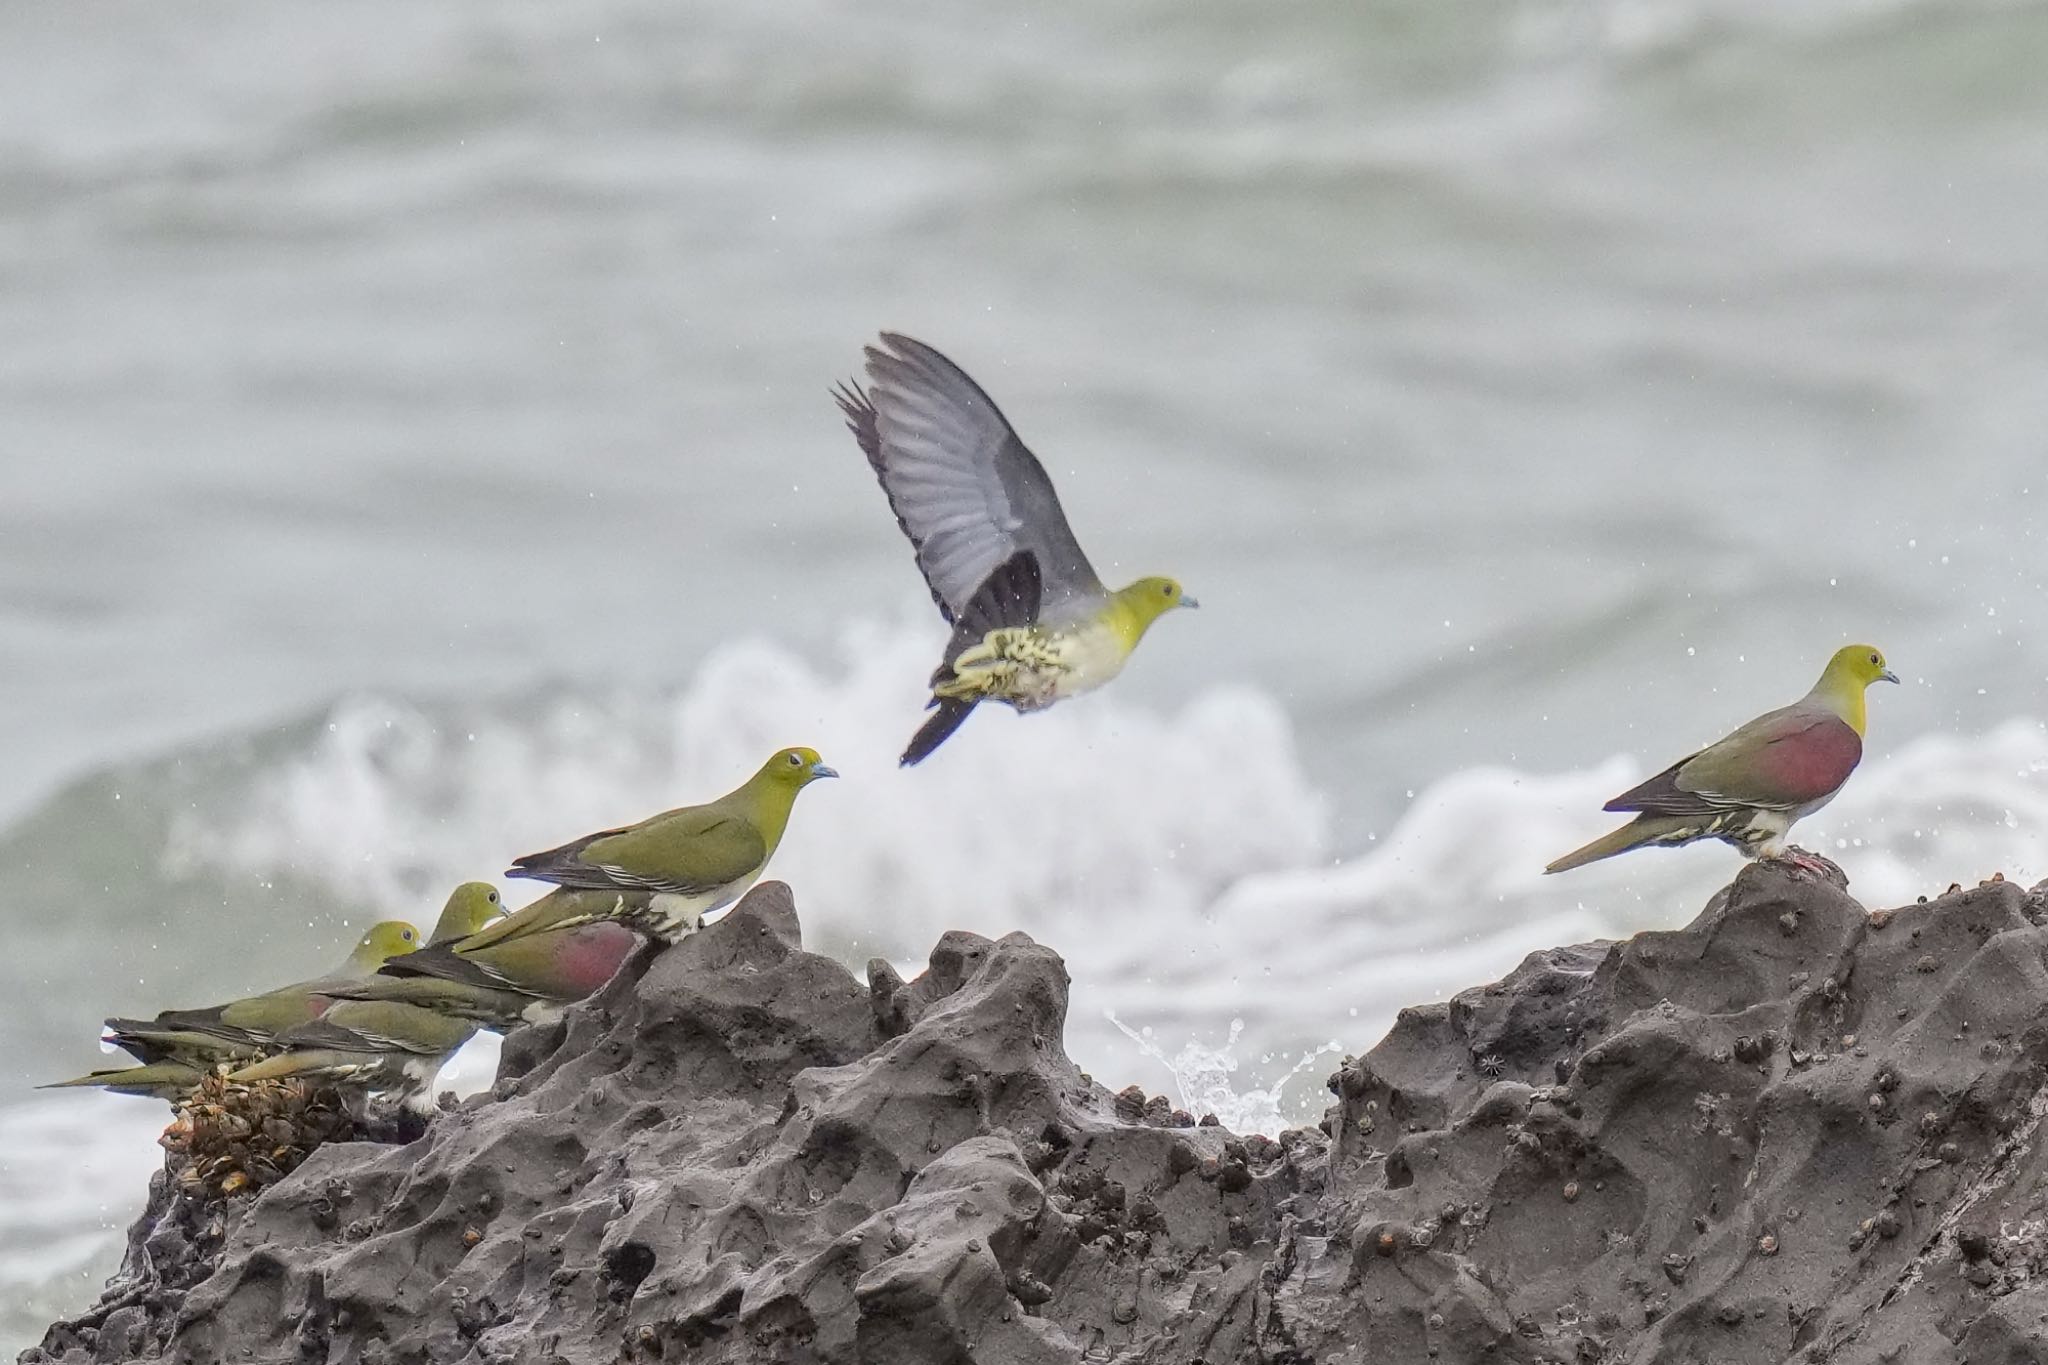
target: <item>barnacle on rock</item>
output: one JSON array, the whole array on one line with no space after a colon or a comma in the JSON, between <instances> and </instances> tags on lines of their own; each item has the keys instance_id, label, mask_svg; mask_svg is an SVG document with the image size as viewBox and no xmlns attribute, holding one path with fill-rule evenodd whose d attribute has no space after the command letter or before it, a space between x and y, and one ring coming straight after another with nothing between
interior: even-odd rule
<instances>
[{"instance_id":1,"label":"barnacle on rock","mask_svg":"<svg viewBox=\"0 0 2048 1365\"><path fill-rule=\"evenodd\" d=\"M205 1077L192 1095L179 1106L175 1117L158 1142L186 1159L179 1179L186 1187L225 1197L258 1190L284 1177L325 1141L358 1137L358 1120L348 1101L338 1090L293 1079L239 1083L217 1074Z\"/></svg>"}]
</instances>

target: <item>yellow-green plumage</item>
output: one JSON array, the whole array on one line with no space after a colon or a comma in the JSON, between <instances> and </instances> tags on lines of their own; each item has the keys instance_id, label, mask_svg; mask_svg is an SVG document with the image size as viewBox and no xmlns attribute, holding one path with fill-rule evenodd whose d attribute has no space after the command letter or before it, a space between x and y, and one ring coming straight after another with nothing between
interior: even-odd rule
<instances>
[{"instance_id":1,"label":"yellow-green plumage","mask_svg":"<svg viewBox=\"0 0 2048 1365\"><path fill-rule=\"evenodd\" d=\"M393 958L417 951L420 945L413 927L400 921L385 921L372 929L341 972L221 1009L219 1025L242 1032L258 1053L269 1037L321 1014L327 1000L391 998L376 991L380 969ZM485 882L468 882L457 887L447 899L427 940L428 946L464 939L502 915L502 901L497 887ZM311 1010L303 1015L291 1006L302 996L308 1000ZM236 1056L252 1055L250 1048L236 1048ZM177 1011L159 1018L167 1020L182 1017Z\"/></svg>"},{"instance_id":2,"label":"yellow-green plumage","mask_svg":"<svg viewBox=\"0 0 2048 1365\"><path fill-rule=\"evenodd\" d=\"M362 991L375 998L399 999L498 1029L557 1017L569 1003L585 998L607 983L646 940L618 912L626 893L556 890L518 914L533 917L529 930L485 944L465 939L395 958ZM633 893L642 908L653 899L645 893Z\"/></svg>"},{"instance_id":3,"label":"yellow-green plumage","mask_svg":"<svg viewBox=\"0 0 2048 1365\"><path fill-rule=\"evenodd\" d=\"M394 963L432 956L442 957L499 918L503 907L499 891L489 883L471 882L457 887L447 900L426 948L387 959L378 972L358 981L334 985L327 993L336 1000L387 1001L407 1004L498 1028L518 1022L529 998L415 975L391 975Z\"/></svg>"},{"instance_id":4,"label":"yellow-green plumage","mask_svg":"<svg viewBox=\"0 0 2048 1365\"><path fill-rule=\"evenodd\" d=\"M46 1084L38 1088L97 1088L120 1094L164 1100L175 1104L198 1086L201 1080L211 1070L175 1061L97 1070L70 1080Z\"/></svg>"},{"instance_id":5,"label":"yellow-green plumage","mask_svg":"<svg viewBox=\"0 0 2048 1365\"><path fill-rule=\"evenodd\" d=\"M557 886L539 899L467 937L446 946L455 953L469 955L584 924L611 920L629 924L644 922L652 916L655 892L646 890L584 890Z\"/></svg>"},{"instance_id":6,"label":"yellow-green plumage","mask_svg":"<svg viewBox=\"0 0 2048 1365\"><path fill-rule=\"evenodd\" d=\"M497 888L486 882L475 881L461 884L449 896L428 939L428 946L461 940L478 932L503 913L502 899Z\"/></svg>"},{"instance_id":7,"label":"yellow-green plumage","mask_svg":"<svg viewBox=\"0 0 2048 1365\"><path fill-rule=\"evenodd\" d=\"M359 1087L369 1091L393 1092L410 1102L424 1095L443 1065L476 1031L474 1024L401 1002L340 1000L332 1005L321 1017L280 1034L272 1042L274 1054L229 1073L228 1079L240 1083L296 1077Z\"/></svg>"},{"instance_id":8,"label":"yellow-green plumage","mask_svg":"<svg viewBox=\"0 0 2048 1365\"><path fill-rule=\"evenodd\" d=\"M152 1020L109 1018L105 1040L121 1047L143 1064L135 1068L105 1068L49 1087L94 1086L121 1092L174 1098L219 1064L261 1056L274 1035L316 1018L332 999L328 992L372 977L387 959L419 948L418 930L404 921L384 921L373 925L334 972L219 1006L164 1011Z\"/></svg>"},{"instance_id":9,"label":"yellow-green plumage","mask_svg":"<svg viewBox=\"0 0 2048 1365\"><path fill-rule=\"evenodd\" d=\"M937 698L1005 702L1021 711L1035 710L1102 685L1118 675L1153 622L1170 609L1188 604L1178 584L1168 578L1146 578L1110 594L1091 609L1064 623L1042 619L1031 625L991 629L956 655L933 677L932 692Z\"/></svg>"},{"instance_id":10,"label":"yellow-green plumage","mask_svg":"<svg viewBox=\"0 0 2048 1365\"><path fill-rule=\"evenodd\" d=\"M492 1030L505 1030L524 1022L539 1022L557 1015L562 1005L529 994L426 975L385 976L339 990L338 999L403 1003L456 1020L466 1020Z\"/></svg>"},{"instance_id":11,"label":"yellow-green plumage","mask_svg":"<svg viewBox=\"0 0 2048 1365\"><path fill-rule=\"evenodd\" d=\"M165 1010L151 1021L108 1019L108 1039L148 1062L169 1059L207 1063L225 1055L249 1055L276 1033L316 1017L326 1005L328 988L370 978L388 958L420 947L418 931L405 921L384 921L373 925L339 968L329 974L215 1007Z\"/></svg>"},{"instance_id":12,"label":"yellow-green plumage","mask_svg":"<svg viewBox=\"0 0 2048 1365\"><path fill-rule=\"evenodd\" d=\"M1077 543L1047 473L981 388L945 356L915 339L887 332L866 352L870 389L841 385L834 398L885 492L943 617L955 628L943 662L932 678L932 716L914 736L901 761L916 764L937 748L981 701L998 701L1028 713L1100 686L1117 676L1151 624L1168 609L1197 605L1172 578L1144 578L1113 592L1103 585Z\"/></svg>"},{"instance_id":13,"label":"yellow-green plumage","mask_svg":"<svg viewBox=\"0 0 2048 1365\"><path fill-rule=\"evenodd\" d=\"M693 931L703 916L733 902L759 878L784 835L797 794L814 780L838 776L812 749L798 747L778 751L740 787L710 803L663 812L631 826L598 832L553 849L518 859L505 875L547 881L569 889L626 894L605 911L601 900L551 918L514 916L475 935L464 947L469 952L545 927L557 928L594 918L620 918L669 941Z\"/></svg>"}]
</instances>

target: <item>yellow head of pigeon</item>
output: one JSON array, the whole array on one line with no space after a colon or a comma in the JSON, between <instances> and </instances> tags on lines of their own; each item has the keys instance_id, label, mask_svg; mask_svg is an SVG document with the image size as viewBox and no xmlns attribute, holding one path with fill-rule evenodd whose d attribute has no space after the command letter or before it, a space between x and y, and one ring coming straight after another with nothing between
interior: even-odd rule
<instances>
[{"instance_id":1,"label":"yellow head of pigeon","mask_svg":"<svg viewBox=\"0 0 2048 1365\"><path fill-rule=\"evenodd\" d=\"M819 753L812 748L799 746L781 750L770 757L746 784L747 789L759 793L787 791L792 794L816 780L838 776L837 772L824 763Z\"/></svg>"},{"instance_id":2,"label":"yellow head of pigeon","mask_svg":"<svg viewBox=\"0 0 2048 1365\"><path fill-rule=\"evenodd\" d=\"M418 930L408 922L392 920L377 922L367 931L349 956L344 967L345 973L369 975L389 958L415 950L421 946Z\"/></svg>"},{"instance_id":3,"label":"yellow head of pigeon","mask_svg":"<svg viewBox=\"0 0 2048 1365\"><path fill-rule=\"evenodd\" d=\"M1170 577L1148 576L1137 580L1112 594L1105 613L1114 624L1126 648L1134 648L1150 626L1162 615L1177 608L1195 608L1200 604L1185 592L1178 581Z\"/></svg>"},{"instance_id":4,"label":"yellow head of pigeon","mask_svg":"<svg viewBox=\"0 0 2048 1365\"><path fill-rule=\"evenodd\" d=\"M1868 686L1879 681L1896 683L1900 680L1889 668L1882 652L1868 644L1851 644L1836 650L1810 694L1814 700L1830 709L1861 736L1866 728L1865 692Z\"/></svg>"},{"instance_id":5,"label":"yellow head of pigeon","mask_svg":"<svg viewBox=\"0 0 2048 1365\"><path fill-rule=\"evenodd\" d=\"M490 883L473 881L458 886L450 895L434 927L428 944L439 944L464 938L478 931L502 912L501 896L497 888Z\"/></svg>"}]
</instances>

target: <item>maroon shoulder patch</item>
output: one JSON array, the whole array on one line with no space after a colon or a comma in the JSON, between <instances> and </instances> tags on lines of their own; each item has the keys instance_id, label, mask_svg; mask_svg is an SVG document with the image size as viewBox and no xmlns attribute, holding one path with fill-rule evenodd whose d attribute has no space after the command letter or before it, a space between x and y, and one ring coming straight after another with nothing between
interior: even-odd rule
<instances>
[{"instance_id":1,"label":"maroon shoulder patch","mask_svg":"<svg viewBox=\"0 0 2048 1365\"><path fill-rule=\"evenodd\" d=\"M1844 721L1828 715L1769 741L1757 755L1756 766L1761 786L1790 803L1802 804L1829 796L1843 784L1858 765L1862 750L1862 738Z\"/></svg>"}]
</instances>

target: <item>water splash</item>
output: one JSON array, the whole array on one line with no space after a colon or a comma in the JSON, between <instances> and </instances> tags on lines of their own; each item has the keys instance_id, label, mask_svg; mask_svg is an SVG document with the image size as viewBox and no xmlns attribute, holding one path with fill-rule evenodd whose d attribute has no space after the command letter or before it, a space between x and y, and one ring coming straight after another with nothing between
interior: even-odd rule
<instances>
[{"instance_id":1,"label":"water splash","mask_svg":"<svg viewBox=\"0 0 2048 1365\"><path fill-rule=\"evenodd\" d=\"M1134 1030L1106 1008L1102 1016L1148 1057L1160 1063L1172 1074L1181 1108L1198 1117L1213 1115L1223 1127L1237 1134L1260 1133L1273 1136L1292 1126L1282 1095L1289 1082L1313 1068L1322 1056L1343 1051L1341 1044L1333 1040L1301 1054L1293 1065L1267 1085L1238 1090L1233 1082L1242 1062L1235 1051L1246 1027L1243 1018L1232 1018L1225 1042L1213 1047L1191 1038L1171 1057L1154 1041L1152 1028Z\"/></svg>"}]
</instances>

